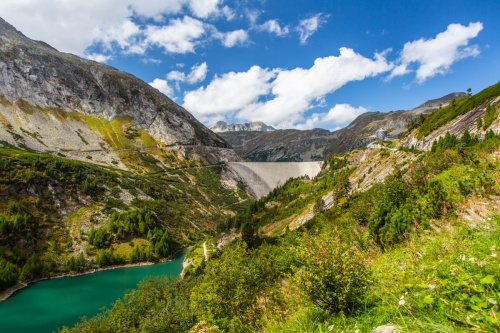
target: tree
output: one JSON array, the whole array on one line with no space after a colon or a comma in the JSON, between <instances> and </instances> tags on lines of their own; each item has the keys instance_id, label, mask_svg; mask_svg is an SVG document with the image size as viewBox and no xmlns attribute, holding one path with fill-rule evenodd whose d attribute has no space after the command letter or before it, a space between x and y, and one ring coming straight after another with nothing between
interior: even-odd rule
<instances>
[{"instance_id":1,"label":"tree","mask_svg":"<svg viewBox=\"0 0 500 333\"><path fill-rule=\"evenodd\" d=\"M468 88L467 91L467 93L470 97L471 95L471 88Z\"/></svg>"},{"instance_id":2,"label":"tree","mask_svg":"<svg viewBox=\"0 0 500 333\"><path fill-rule=\"evenodd\" d=\"M469 146L471 144L472 140L472 138L468 130L466 129L463 134L459 142L465 146Z\"/></svg>"}]
</instances>

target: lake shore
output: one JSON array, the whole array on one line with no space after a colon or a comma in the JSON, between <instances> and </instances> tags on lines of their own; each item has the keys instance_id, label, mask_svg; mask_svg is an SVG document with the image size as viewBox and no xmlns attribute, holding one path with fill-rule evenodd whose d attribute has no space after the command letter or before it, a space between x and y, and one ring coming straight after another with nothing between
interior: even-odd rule
<instances>
[{"instance_id":1,"label":"lake shore","mask_svg":"<svg viewBox=\"0 0 500 333\"><path fill-rule=\"evenodd\" d=\"M19 283L12 287L6 290L0 294L0 302L5 301L14 295L18 291L28 287L32 284L40 281L70 277L74 277L84 275L92 274L104 271L125 268L144 266L148 266L169 261L176 260L174 259L155 262L146 262L130 264L122 265L117 265L99 268L92 269L84 272L73 274L64 274L48 277L41 278L30 281L27 283Z\"/></svg>"}]
</instances>

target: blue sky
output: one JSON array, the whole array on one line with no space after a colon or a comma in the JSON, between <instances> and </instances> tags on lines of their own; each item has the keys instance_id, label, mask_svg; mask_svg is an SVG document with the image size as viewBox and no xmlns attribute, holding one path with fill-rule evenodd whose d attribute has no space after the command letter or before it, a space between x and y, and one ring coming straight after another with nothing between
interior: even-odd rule
<instances>
[{"instance_id":1,"label":"blue sky","mask_svg":"<svg viewBox=\"0 0 500 333\"><path fill-rule=\"evenodd\" d=\"M0 16L31 38L45 41L58 49L101 62L131 73L154 86L183 106L205 124L210 125L219 120L234 122L262 121L280 128L318 128L334 129L345 126L362 112L410 109L430 99L470 88L476 92L500 80L500 19L500 1L446 1L300 0L255 0L22 0L1 0Z\"/></svg>"}]
</instances>

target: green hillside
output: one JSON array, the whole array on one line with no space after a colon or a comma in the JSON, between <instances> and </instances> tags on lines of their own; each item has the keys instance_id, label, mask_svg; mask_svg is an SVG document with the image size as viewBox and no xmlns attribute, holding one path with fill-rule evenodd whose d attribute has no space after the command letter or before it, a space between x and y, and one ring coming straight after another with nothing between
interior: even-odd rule
<instances>
[{"instance_id":1,"label":"green hillside","mask_svg":"<svg viewBox=\"0 0 500 333\"><path fill-rule=\"evenodd\" d=\"M233 189L225 188L222 183L225 167L221 165L209 167L190 167L145 173L130 172L38 153L0 148L0 291L18 283L49 276L80 272L109 265L133 263L139 261L154 261L171 257L174 252L191 244L213 232L218 224L227 216L245 208L249 198L242 185Z\"/></svg>"},{"instance_id":2,"label":"green hillside","mask_svg":"<svg viewBox=\"0 0 500 333\"><path fill-rule=\"evenodd\" d=\"M219 230L237 229L242 237L218 251L182 279L171 281L167 279L146 280L111 308L65 332L130 332L370 332L375 327L391 323L403 332L498 332L500 266L497 255L500 242L499 189L500 171L497 160L500 137L490 132L483 141L453 139L451 144L437 144L433 152L379 150L368 152L371 160L358 163L360 152L330 158L323 173L313 180L301 179L292 180L240 214L224 221ZM395 171L382 182L368 187L362 186L378 173L374 165L393 165ZM290 231L289 216L298 216L310 208L315 216L295 231ZM335 204L327 209L322 198L329 192L335 193ZM369 166L369 171L360 177L359 170Z\"/></svg>"},{"instance_id":3,"label":"green hillside","mask_svg":"<svg viewBox=\"0 0 500 333\"><path fill-rule=\"evenodd\" d=\"M458 99L453 101L448 105L432 113L427 117L422 122L418 129L418 138L421 139L433 131L441 127L457 117L466 113L474 108L483 104L500 95L500 82L487 88L476 94ZM497 115L490 115L490 119L484 119L482 126L486 130L496 116Z\"/></svg>"}]
</instances>

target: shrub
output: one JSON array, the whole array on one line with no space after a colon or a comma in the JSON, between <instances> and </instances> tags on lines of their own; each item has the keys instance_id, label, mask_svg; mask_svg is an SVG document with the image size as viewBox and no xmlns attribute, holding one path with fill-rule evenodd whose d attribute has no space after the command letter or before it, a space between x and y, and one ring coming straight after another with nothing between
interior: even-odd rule
<instances>
[{"instance_id":1,"label":"shrub","mask_svg":"<svg viewBox=\"0 0 500 333\"><path fill-rule=\"evenodd\" d=\"M301 266L296 270L294 281L309 300L320 308L332 313L341 312L351 312L364 303L364 295L369 283L370 272L364 264L365 259L355 246L340 241L340 233L336 229L320 237L304 236L303 243L296 251L296 255Z\"/></svg>"}]
</instances>

